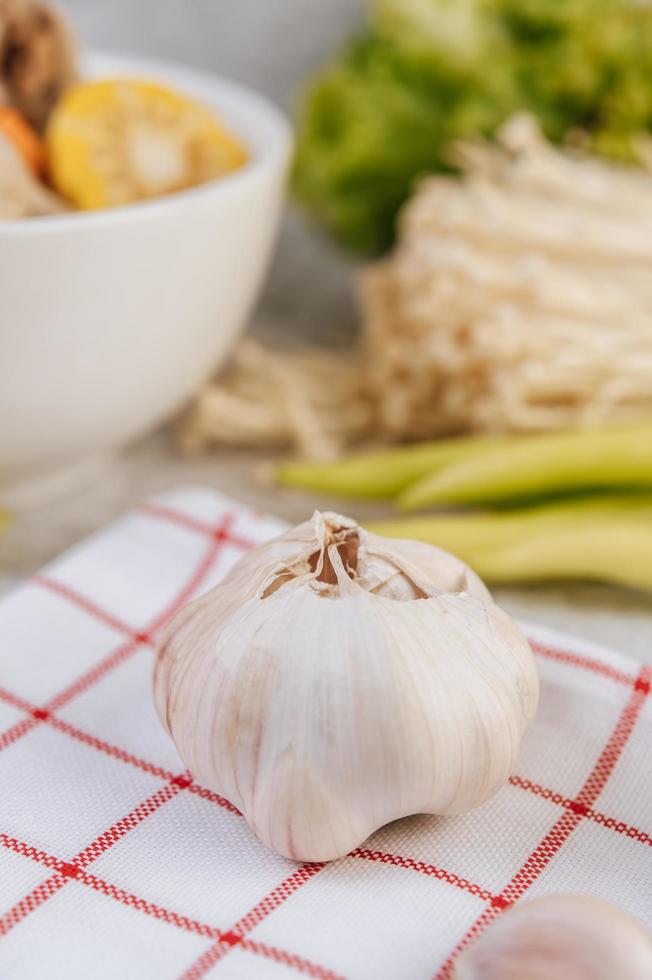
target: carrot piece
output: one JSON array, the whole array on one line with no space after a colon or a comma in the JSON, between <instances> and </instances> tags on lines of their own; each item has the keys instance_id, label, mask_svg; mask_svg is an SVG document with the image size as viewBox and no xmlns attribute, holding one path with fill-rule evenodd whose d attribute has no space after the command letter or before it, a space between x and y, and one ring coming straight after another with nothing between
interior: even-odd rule
<instances>
[{"instance_id":1,"label":"carrot piece","mask_svg":"<svg viewBox=\"0 0 652 980\"><path fill-rule=\"evenodd\" d=\"M19 111L13 107L5 106L0 106L0 130L14 145L29 168L38 176L44 176L46 169L46 152L44 142Z\"/></svg>"}]
</instances>

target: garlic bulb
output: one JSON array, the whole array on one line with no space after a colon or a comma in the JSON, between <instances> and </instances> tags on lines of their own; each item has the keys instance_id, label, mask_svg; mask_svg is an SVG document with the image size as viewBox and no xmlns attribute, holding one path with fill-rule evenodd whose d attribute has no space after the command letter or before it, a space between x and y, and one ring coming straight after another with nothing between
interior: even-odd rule
<instances>
[{"instance_id":1,"label":"garlic bulb","mask_svg":"<svg viewBox=\"0 0 652 980\"><path fill-rule=\"evenodd\" d=\"M328 860L343 856L384 823L412 813L448 814L471 809L495 793L510 775L522 734L537 708L538 680L533 655L525 638L493 601L480 579L456 557L421 542L390 540L364 531L350 519L331 513L316 513L312 519L246 554L217 587L182 610L167 628L158 655L153 684L157 709L187 767L199 780L238 806L259 838L273 850L297 860Z\"/></svg>"},{"instance_id":2,"label":"garlic bulb","mask_svg":"<svg viewBox=\"0 0 652 980\"><path fill-rule=\"evenodd\" d=\"M499 919L458 959L454 974L454 980L574 980L649 980L652 976L652 939L637 921L618 909L598 899L575 895L550 895L516 906Z\"/></svg>"}]
</instances>

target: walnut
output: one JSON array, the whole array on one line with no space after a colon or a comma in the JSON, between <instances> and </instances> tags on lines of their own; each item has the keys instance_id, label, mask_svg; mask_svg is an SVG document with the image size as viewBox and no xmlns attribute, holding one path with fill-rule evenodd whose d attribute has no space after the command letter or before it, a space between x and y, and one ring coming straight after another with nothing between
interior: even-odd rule
<instances>
[{"instance_id":1,"label":"walnut","mask_svg":"<svg viewBox=\"0 0 652 980\"><path fill-rule=\"evenodd\" d=\"M0 104L10 104L18 108L33 126L42 131L46 124L50 111L62 93L77 77L75 47L68 26L57 12L48 6L26 0L0 0Z\"/></svg>"}]
</instances>

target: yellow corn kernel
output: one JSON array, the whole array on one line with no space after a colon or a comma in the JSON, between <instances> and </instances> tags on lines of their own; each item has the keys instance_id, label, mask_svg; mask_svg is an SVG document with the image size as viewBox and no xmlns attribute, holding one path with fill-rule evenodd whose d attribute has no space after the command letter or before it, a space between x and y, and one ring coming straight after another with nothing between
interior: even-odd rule
<instances>
[{"instance_id":1,"label":"yellow corn kernel","mask_svg":"<svg viewBox=\"0 0 652 980\"><path fill-rule=\"evenodd\" d=\"M224 126L215 113L181 94L155 82L126 79L116 79L78 84L67 91L52 113L46 135L49 171L55 189L79 208L90 209L116 206L176 192L219 177L241 166L247 159L246 149Z\"/></svg>"}]
</instances>

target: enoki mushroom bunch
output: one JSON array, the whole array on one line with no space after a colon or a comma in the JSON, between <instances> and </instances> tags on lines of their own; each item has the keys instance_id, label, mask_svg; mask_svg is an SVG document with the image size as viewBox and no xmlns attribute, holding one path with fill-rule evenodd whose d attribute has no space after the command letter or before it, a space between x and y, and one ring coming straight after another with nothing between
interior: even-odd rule
<instances>
[{"instance_id":1,"label":"enoki mushroom bunch","mask_svg":"<svg viewBox=\"0 0 652 980\"><path fill-rule=\"evenodd\" d=\"M376 413L361 380L363 376L360 356L353 352L331 351L320 348L271 349L248 337L237 350L227 371L216 381L208 384L194 401L179 425L179 440L182 448L189 453L200 451L215 443L230 446L285 448L292 445L303 456L323 459L335 456L343 446L374 434Z\"/></svg>"},{"instance_id":2,"label":"enoki mushroom bunch","mask_svg":"<svg viewBox=\"0 0 652 980\"><path fill-rule=\"evenodd\" d=\"M648 414L652 408L652 175L644 169L617 167L580 154L559 151L545 141L532 117L518 115L503 128L496 143L468 143L454 149L463 176L425 179L402 214L398 246L388 258L366 268L361 275L362 337L357 349L325 358L323 352L240 355L233 372L201 394L184 430L187 445L226 441L289 444L306 456L325 456L360 438L392 441L452 433L528 431L587 426Z\"/></svg>"},{"instance_id":3,"label":"enoki mushroom bunch","mask_svg":"<svg viewBox=\"0 0 652 980\"><path fill-rule=\"evenodd\" d=\"M455 152L465 178L439 177L424 181L402 215L399 244L390 258L366 270L362 282L367 378L377 405L380 431L393 437L421 437L456 431L519 431L594 424L624 416L639 415L652 408L652 177L643 170L620 168L553 149L541 135L532 117L515 117L500 133L498 144L464 144Z\"/></svg>"}]
</instances>

